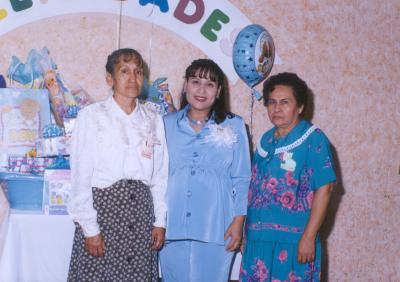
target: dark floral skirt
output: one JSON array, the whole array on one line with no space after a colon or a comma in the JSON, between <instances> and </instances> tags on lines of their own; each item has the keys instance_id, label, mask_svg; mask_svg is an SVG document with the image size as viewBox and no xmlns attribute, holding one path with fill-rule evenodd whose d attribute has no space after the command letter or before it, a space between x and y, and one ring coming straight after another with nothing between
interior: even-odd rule
<instances>
[{"instance_id":1,"label":"dark floral skirt","mask_svg":"<svg viewBox=\"0 0 400 282\"><path fill-rule=\"evenodd\" d=\"M91 256L85 249L85 239L81 227L76 223L76 227L72 253L68 277L68 281L72 282L95 281L138 281L143 282L158 281L158 270L157 253L151 250L151 232L154 220L154 212L151 192L149 187L139 180L129 180L123 179L104 189L93 188L93 205L97 212L97 219L105 244L105 255L100 258Z\"/></svg>"}]
</instances>

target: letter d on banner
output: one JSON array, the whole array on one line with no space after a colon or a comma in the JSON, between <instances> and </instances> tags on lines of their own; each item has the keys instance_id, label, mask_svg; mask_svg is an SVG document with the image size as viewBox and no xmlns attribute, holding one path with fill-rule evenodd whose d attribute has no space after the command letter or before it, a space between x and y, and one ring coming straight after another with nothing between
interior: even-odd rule
<instances>
[{"instance_id":1,"label":"letter d on banner","mask_svg":"<svg viewBox=\"0 0 400 282\"><path fill-rule=\"evenodd\" d=\"M178 4L176 8L174 13L174 17L187 24L192 24L197 22L201 19L204 14L205 9L204 2L201 0L181 0ZM191 15L186 14L185 11L190 1L191 2L195 5L195 12Z\"/></svg>"}]
</instances>

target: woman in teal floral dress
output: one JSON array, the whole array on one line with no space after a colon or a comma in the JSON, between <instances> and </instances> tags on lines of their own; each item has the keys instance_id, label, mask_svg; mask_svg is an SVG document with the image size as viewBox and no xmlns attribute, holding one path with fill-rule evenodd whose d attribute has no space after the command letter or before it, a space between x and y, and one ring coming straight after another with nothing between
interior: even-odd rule
<instances>
[{"instance_id":1,"label":"woman in teal floral dress","mask_svg":"<svg viewBox=\"0 0 400 282\"><path fill-rule=\"evenodd\" d=\"M302 119L310 91L306 83L293 73L282 73L271 77L264 83L263 94L269 117L274 127L263 135L259 140L252 167L252 176L249 192L243 257L240 274L240 281L319 281L321 270L321 249L318 231L324 219L333 185L336 179L332 163L332 158L329 140L319 128L307 121Z\"/></svg>"}]
</instances>

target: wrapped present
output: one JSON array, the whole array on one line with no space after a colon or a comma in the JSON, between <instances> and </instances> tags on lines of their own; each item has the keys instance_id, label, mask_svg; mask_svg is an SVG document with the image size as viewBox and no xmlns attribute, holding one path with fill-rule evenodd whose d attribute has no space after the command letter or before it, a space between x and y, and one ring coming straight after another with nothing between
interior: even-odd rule
<instances>
[{"instance_id":1,"label":"wrapped present","mask_svg":"<svg viewBox=\"0 0 400 282\"><path fill-rule=\"evenodd\" d=\"M50 123L50 109L48 99L48 94L47 90L31 89L0 88L0 167L6 167L9 155L18 155L22 156L35 147L35 143L36 139L41 137L42 133L43 127Z\"/></svg>"},{"instance_id":2,"label":"wrapped present","mask_svg":"<svg viewBox=\"0 0 400 282\"><path fill-rule=\"evenodd\" d=\"M59 136L61 137L45 138L37 139L36 144L37 156L40 157L45 157L63 155L69 155L70 153L70 137L66 136Z\"/></svg>"},{"instance_id":3,"label":"wrapped present","mask_svg":"<svg viewBox=\"0 0 400 282\"><path fill-rule=\"evenodd\" d=\"M57 66L51 57L50 51L45 47L40 50L32 49L29 53L26 61L24 64L18 57L13 56L7 72L7 74L11 81L20 83L24 88L46 88L49 93L48 97L50 101L51 110L56 123L63 128L64 117L76 117L77 111L82 108L93 102L92 98L88 94L83 88L79 85L72 89L68 88Z\"/></svg>"},{"instance_id":4,"label":"wrapped present","mask_svg":"<svg viewBox=\"0 0 400 282\"><path fill-rule=\"evenodd\" d=\"M49 124L43 128L42 137L45 138L50 138L55 137L64 136L65 134L64 128L59 126L56 124Z\"/></svg>"},{"instance_id":5,"label":"wrapped present","mask_svg":"<svg viewBox=\"0 0 400 282\"><path fill-rule=\"evenodd\" d=\"M32 174L39 175L44 173L45 169L51 167L56 160L56 158L52 157L40 157L18 156L9 156L8 163L8 172L19 173Z\"/></svg>"},{"instance_id":6,"label":"wrapped present","mask_svg":"<svg viewBox=\"0 0 400 282\"><path fill-rule=\"evenodd\" d=\"M45 206L44 208L45 214L54 215L59 215L68 214L67 207L70 195L71 185L70 174L70 170L60 170L46 169L44 176L44 200Z\"/></svg>"},{"instance_id":7,"label":"wrapped present","mask_svg":"<svg viewBox=\"0 0 400 282\"><path fill-rule=\"evenodd\" d=\"M57 157L53 157L52 160L53 160L52 163L47 165L46 169L61 169L65 170L66 169L70 169L69 158L68 156L58 155Z\"/></svg>"}]
</instances>

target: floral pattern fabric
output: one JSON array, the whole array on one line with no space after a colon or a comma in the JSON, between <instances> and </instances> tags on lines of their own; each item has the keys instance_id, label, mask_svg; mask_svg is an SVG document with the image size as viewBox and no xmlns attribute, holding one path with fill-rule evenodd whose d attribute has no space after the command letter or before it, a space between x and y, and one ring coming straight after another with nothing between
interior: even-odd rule
<instances>
[{"instance_id":1,"label":"floral pattern fabric","mask_svg":"<svg viewBox=\"0 0 400 282\"><path fill-rule=\"evenodd\" d=\"M320 268L321 246L317 243L316 250L316 258L313 263L299 264L297 260L297 244L261 241L252 241L248 240L246 244L241 267L239 281L244 282L305 282L320 281L320 277L321 273Z\"/></svg>"}]
</instances>

